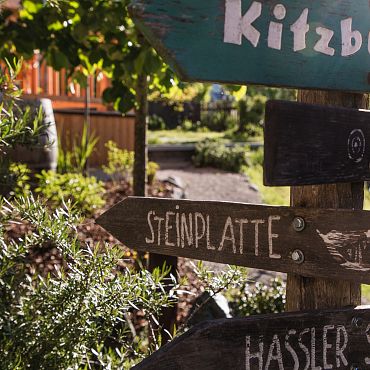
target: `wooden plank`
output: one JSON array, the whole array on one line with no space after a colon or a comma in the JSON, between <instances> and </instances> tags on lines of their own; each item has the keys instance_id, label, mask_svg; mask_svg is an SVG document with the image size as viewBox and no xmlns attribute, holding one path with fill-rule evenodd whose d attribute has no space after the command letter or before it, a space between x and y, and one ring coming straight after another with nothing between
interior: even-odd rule
<instances>
[{"instance_id":1,"label":"wooden plank","mask_svg":"<svg viewBox=\"0 0 370 370\"><path fill-rule=\"evenodd\" d=\"M365 211L305 209L304 208L272 207L235 203L199 201L184 201L165 199L129 197L103 214L96 222L129 247L141 251L237 265L275 271L298 273L305 276L329 278L341 280L349 280L366 283L370 283L370 250L368 246L370 234L370 213Z\"/></svg>"},{"instance_id":2,"label":"wooden plank","mask_svg":"<svg viewBox=\"0 0 370 370\"><path fill-rule=\"evenodd\" d=\"M264 182L266 186L286 186L324 184L350 182L356 182L370 180L369 162L370 158L370 142L366 142L370 135L370 112L365 110L328 107L300 103L277 101L269 101L266 106L265 139Z\"/></svg>"},{"instance_id":3,"label":"wooden plank","mask_svg":"<svg viewBox=\"0 0 370 370\"><path fill-rule=\"evenodd\" d=\"M218 370L222 369L251 370L316 369L368 369L370 365L370 308L364 308L352 309L348 308L342 310L303 312L287 314L257 316L249 318L209 321L195 327L165 346L133 368L135 370L171 370L175 369L188 370Z\"/></svg>"},{"instance_id":4,"label":"wooden plank","mask_svg":"<svg viewBox=\"0 0 370 370\"><path fill-rule=\"evenodd\" d=\"M283 86L364 92L369 91L369 68L363 61L369 59L368 41L370 18L369 1L329 0L312 1L292 0L284 0L284 5L277 1L223 0L209 0L205 2L197 0L134 0L130 10L140 30L170 64L182 79L190 81L208 81L225 83L246 84L253 83L271 86Z\"/></svg>"}]
</instances>

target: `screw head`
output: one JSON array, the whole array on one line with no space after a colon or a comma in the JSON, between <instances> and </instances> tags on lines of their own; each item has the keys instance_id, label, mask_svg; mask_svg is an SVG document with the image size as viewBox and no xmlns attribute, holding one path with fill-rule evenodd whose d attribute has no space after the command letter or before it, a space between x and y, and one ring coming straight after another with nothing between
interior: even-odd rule
<instances>
[{"instance_id":1,"label":"screw head","mask_svg":"<svg viewBox=\"0 0 370 370\"><path fill-rule=\"evenodd\" d=\"M298 232L302 232L305 229L306 225L305 220L301 217L295 217L293 221L293 226L294 230Z\"/></svg>"},{"instance_id":2,"label":"screw head","mask_svg":"<svg viewBox=\"0 0 370 370\"><path fill-rule=\"evenodd\" d=\"M304 253L300 250L294 250L292 253L291 257L294 262L298 264L302 264L305 260L305 258Z\"/></svg>"}]
</instances>

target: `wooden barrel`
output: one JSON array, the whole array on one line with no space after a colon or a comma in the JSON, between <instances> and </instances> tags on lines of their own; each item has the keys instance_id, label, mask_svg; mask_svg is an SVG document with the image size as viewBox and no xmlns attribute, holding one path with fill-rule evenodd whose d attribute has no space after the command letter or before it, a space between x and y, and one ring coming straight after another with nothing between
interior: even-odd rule
<instances>
[{"instance_id":1,"label":"wooden barrel","mask_svg":"<svg viewBox=\"0 0 370 370\"><path fill-rule=\"evenodd\" d=\"M57 132L51 99L38 99L36 100L22 100L19 105L24 110L28 105L31 109L33 117L35 116L40 108L41 106L43 113L43 122L44 127L38 139L38 143L36 145L29 147L17 146L12 150L9 151L9 158L14 162L18 162L27 164L29 168L35 172L38 172L44 169L47 170L56 170L58 157L58 141Z\"/></svg>"}]
</instances>

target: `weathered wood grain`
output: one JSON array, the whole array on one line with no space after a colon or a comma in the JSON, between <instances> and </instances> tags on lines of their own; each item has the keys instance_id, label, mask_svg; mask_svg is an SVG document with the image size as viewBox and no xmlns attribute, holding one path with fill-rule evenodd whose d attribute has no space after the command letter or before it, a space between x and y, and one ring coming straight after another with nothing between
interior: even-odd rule
<instances>
[{"instance_id":1,"label":"weathered wood grain","mask_svg":"<svg viewBox=\"0 0 370 370\"><path fill-rule=\"evenodd\" d=\"M288 274L287 279L287 310L294 311L311 309L336 308L352 305L358 305L361 301L361 287L358 283L344 280L338 281L319 278L309 278L295 274ZM318 208L349 209L362 210L364 199L364 184L361 182L357 183L350 183L330 184L314 186L291 187L291 206L297 207ZM368 109L369 105L369 96L362 94L354 94L339 92L317 91L306 91L302 90L298 92L298 100L304 103L360 109Z\"/></svg>"},{"instance_id":2,"label":"weathered wood grain","mask_svg":"<svg viewBox=\"0 0 370 370\"><path fill-rule=\"evenodd\" d=\"M129 197L101 216L96 222L129 247L141 251L184 257L276 271L296 273L305 276L330 278L340 280L348 280L366 283L370 282L370 213L365 211L307 209L302 208L272 207L235 203L199 201L184 201L165 199ZM297 218L304 220L305 226L302 231L296 231L293 225L300 226Z\"/></svg>"},{"instance_id":3,"label":"weathered wood grain","mask_svg":"<svg viewBox=\"0 0 370 370\"><path fill-rule=\"evenodd\" d=\"M283 2L272 0L253 1L249 0L209 0L205 1L193 0L134 0L131 7L131 12L137 26L182 79L190 81L207 81L227 83L246 84L252 83L273 86L285 86L350 91L369 91L369 67L365 61L369 61L368 38L370 27L370 12L368 0L327 0L313 1L287 0Z\"/></svg>"},{"instance_id":4,"label":"weathered wood grain","mask_svg":"<svg viewBox=\"0 0 370 370\"><path fill-rule=\"evenodd\" d=\"M259 316L241 319L217 320L203 323L191 329L186 333L165 346L133 368L135 370L222 370L230 369L237 370L264 369L268 370L333 369L370 369L370 310L365 308L361 309L348 309L343 310L307 312L288 314Z\"/></svg>"},{"instance_id":5,"label":"weathered wood grain","mask_svg":"<svg viewBox=\"0 0 370 370\"><path fill-rule=\"evenodd\" d=\"M266 186L281 186L312 185L370 180L370 170L369 166L370 154L370 111L332 107L280 101L269 101L266 106L265 137L264 182Z\"/></svg>"}]
</instances>

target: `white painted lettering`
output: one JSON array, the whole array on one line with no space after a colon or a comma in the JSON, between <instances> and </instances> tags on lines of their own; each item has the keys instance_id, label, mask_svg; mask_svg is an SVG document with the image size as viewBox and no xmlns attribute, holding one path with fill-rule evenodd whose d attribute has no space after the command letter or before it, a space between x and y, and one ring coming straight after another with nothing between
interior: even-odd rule
<instances>
[{"instance_id":1,"label":"white painted lettering","mask_svg":"<svg viewBox=\"0 0 370 370\"><path fill-rule=\"evenodd\" d=\"M174 247L175 245L175 243L171 243L169 239L169 231L173 229L173 226L170 225L170 217L172 217L176 215L174 212L166 212L165 227L165 245L169 247Z\"/></svg>"},{"instance_id":2,"label":"white painted lettering","mask_svg":"<svg viewBox=\"0 0 370 370\"><path fill-rule=\"evenodd\" d=\"M189 216L188 214L189 222L188 224L186 214L182 213L181 216L181 247L184 248L185 246L185 238L186 236L186 241L188 245L188 246L192 246L194 242L193 233L193 216L190 212Z\"/></svg>"},{"instance_id":3,"label":"white painted lettering","mask_svg":"<svg viewBox=\"0 0 370 370\"><path fill-rule=\"evenodd\" d=\"M348 362L343 353L347 347L348 343L348 334L344 326L339 326L337 327L336 346L336 360L337 368L341 368L341 362L342 362L344 366L348 366ZM344 341L342 346L341 343L341 336L343 336Z\"/></svg>"},{"instance_id":4,"label":"white painted lettering","mask_svg":"<svg viewBox=\"0 0 370 370\"><path fill-rule=\"evenodd\" d=\"M300 16L297 20L290 28L294 35L294 44L293 48L294 52L301 51L299 50L304 50L306 47L306 35L310 28L308 24L308 12L309 14L308 8L304 9Z\"/></svg>"},{"instance_id":5,"label":"white painted lettering","mask_svg":"<svg viewBox=\"0 0 370 370\"><path fill-rule=\"evenodd\" d=\"M281 50L282 36L283 28L283 24L275 22L270 22L268 36L268 47L273 49L280 50ZM278 20L282 20L285 18L286 14L286 8L281 4L277 4L275 7L273 12L276 19Z\"/></svg>"},{"instance_id":6,"label":"white painted lettering","mask_svg":"<svg viewBox=\"0 0 370 370\"><path fill-rule=\"evenodd\" d=\"M155 213L154 211L150 211L147 216L147 219L148 225L150 229L151 234L151 238L145 238L146 243L149 244L153 244L155 240L155 238L154 229L151 220L151 216L153 215L154 217Z\"/></svg>"},{"instance_id":7,"label":"white painted lettering","mask_svg":"<svg viewBox=\"0 0 370 370\"><path fill-rule=\"evenodd\" d=\"M263 220L252 220L251 223L255 225L255 256L258 256L259 254L259 225L263 224L266 222Z\"/></svg>"},{"instance_id":8,"label":"white painted lettering","mask_svg":"<svg viewBox=\"0 0 370 370\"><path fill-rule=\"evenodd\" d=\"M329 46L329 44L335 32L331 30L323 27L317 27L316 29L316 33L321 36L321 37L314 47L314 50L320 53L330 56L334 56L335 52L335 49Z\"/></svg>"},{"instance_id":9,"label":"white painted lettering","mask_svg":"<svg viewBox=\"0 0 370 370\"><path fill-rule=\"evenodd\" d=\"M310 366L310 353L307 347L304 345L302 340L304 335L308 333L310 333L310 329L308 328L304 330L299 334L299 338L298 340L299 346L302 350L304 353L306 357L306 362L305 366L303 370L308 370Z\"/></svg>"},{"instance_id":10,"label":"white painted lettering","mask_svg":"<svg viewBox=\"0 0 370 370\"><path fill-rule=\"evenodd\" d=\"M178 211L176 214L176 235L177 243L177 247L180 247L180 218L180 214ZM176 206L176 210L178 210L181 208L178 206Z\"/></svg>"},{"instance_id":11,"label":"white painted lettering","mask_svg":"<svg viewBox=\"0 0 370 370\"><path fill-rule=\"evenodd\" d=\"M195 213L195 247L198 248L199 248L199 241L205 236L206 230L206 225L205 220L202 214L200 213ZM199 220L201 220L202 224L202 230L200 234L199 232Z\"/></svg>"},{"instance_id":12,"label":"white painted lettering","mask_svg":"<svg viewBox=\"0 0 370 370\"><path fill-rule=\"evenodd\" d=\"M213 250L217 249L215 247L211 245L210 236L210 217L208 214L206 218L207 219L207 223L206 221L207 227L207 249L209 250Z\"/></svg>"},{"instance_id":13,"label":"white painted lettering","mask_svg":"<svg viewBox=\"0 0 370 370\"><path fill-rule=\"evenodd\" d=\"M370 345L370 323L367 327L365 334L366 333L367 340ZM370 357L366 357L365 360L365 364L370 365Z\"/></svg>"},{"instance_id":14,"label":"white painted lettering","mask_svg":"<svg viewBox=\"0 0 370 370\"><path fill-rule=\"evenodd\" d=\"M270 346L268 355L265 367L265 370L268 370L272 360L277 361L279 369L280 370L284 370L280 341L277 335L274 335L272 342Z\"/></svg>"},{"instance_id":15,"label":"white painted lettering","mask_svg":"<svg viewBox=\"0 0 370 370\"><path fill-rule=\"evenodd\" d=\"M251 337L247 335L246 340L246 370L256 369L256 367L255 366L251 366L251 360L254 359L258 359L258 370L263 370L263 356L264 350L263 337L259 339L259 351L255 353L251 353Z\"/></svg>"},{"instance_id":16,"label":"white painted lettering","mask_svg":"<svg viewBox=\"0 0 370 370\"><path fill-rule=\"evenodd\" d=\"M237 253L236 248L236 243L234 229L231 217L228 217L226 222L224 228L223 234L219 249L217 250L221 251L223 250L225 241L230 241L232 244L233 253L235 254ZM228 230L229 232L229 236L227 236Z\"/></svg>"},{"instance_id":17,"label":"white painted lettering","mask_svg":"<svg viewBox=\"0 0 370 370\"><path fill-rule=\"evenodd\" d=\"M324 326L323 333L323 365L324 369L332 369L333 367L333 365L328 363L327 355L329 348L330 350L333 346L333 345L328 343L327 336L329 330L334 330L336 326L332 325L327 325L329 326Z\"/></svg>"},{"instance_id":18,"label":"white painted lettering","mask_svg":"<svg viewBox=\"0 0 370 370\"><path fill-rule=\"evenodd\" d=\"M251 43L255 47L257 46L260 38L260 32L251 24L261 16L262 8L262 3L255 0L242 18L242 0L226 0L225 11L224 42L240 45L242 44L242 36L244 35Z\"/></svg>"},{"instance_id":19,"label":"white painted lettering","mask_svg":"<svg viewBox=\"0 0 370 370\"><path fill-rule=\"evenodd\" d=\"M322 369L321 366L316 366L316 330L315 328L311 328L311 370L320 370Z\"/></svg>"},{"instance_id":20,"label":"white painted lettering","mask_svg":"<svg viewBox=\"0 0 370 370\"><path fill-rule=\"evenodd\" d=\"M157 233L158 238L157 245L160 246L161 242L161 227L162 223L165 219L160 217L156 217L158 216L154 217L154 221L157 221L158 223L158 228L157 232L158 234Z\"/></svg>"},{"instance_id":21,"label":"white painted lettering","mask_svg":"<svg viewBox=\"0 0 370 370\"><path fill-rule=\"evenodd\" d=\"M244 250L244 239L243 226L247 224L248 224L248 219L236 219L235 222L236 223L240 225L239 232L240 238L239 251L241 255L243 254Z\"/></svg>"},{"instance_id":22,"label":"white painted lettering","mask_svg":"<svg viewBox=\"0 0 370 370\"><path fill-rule=\"evenodd\" d=\"M352 18L348 18L341 21L342 44L342 56L349 56L354 54L359 51L362 45L362 36L360 32L356 30L352 31Z\"/></svg>"},{"instance_id":23,"label":"white painted lettering","mask_svg":"<svg viewBox=\"0 0 370 370\"><path fill-rule=\"evenodd\" d=\"M280 254L278 254L274 253L273 248L273 239L275 239L279 237L279 235L277 234L273 234L272 231L272 223L275 221L280 221L281 217L279 216L269 216L268 221L268 232L269 252L269 257L272 259L280 259L282 258Z\"/></svg>"},{"instance_id":24,"label":"white painted lettering","mask_svg":"<svg viewBox=\"0 0 370 370\"><path fill-rule=\"evenodd\" d=\"M294 365L293 370L299 370L299 359L296 352L291 345L289 341L291 335L292 336L297 334L296 330L289 330L289 331L285 338L285 347L287 350L291 355L294 361Z\"/></svg>"}]
</instances>

